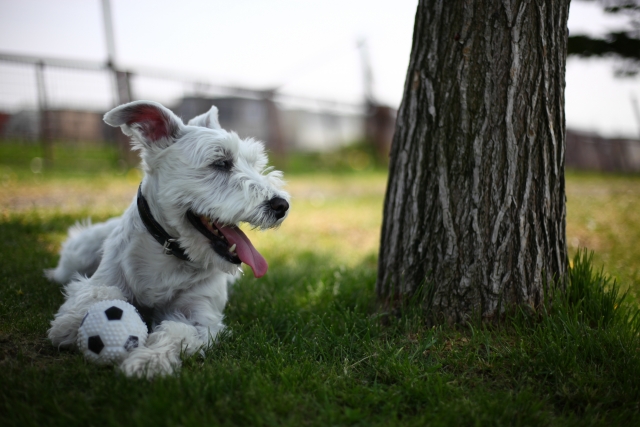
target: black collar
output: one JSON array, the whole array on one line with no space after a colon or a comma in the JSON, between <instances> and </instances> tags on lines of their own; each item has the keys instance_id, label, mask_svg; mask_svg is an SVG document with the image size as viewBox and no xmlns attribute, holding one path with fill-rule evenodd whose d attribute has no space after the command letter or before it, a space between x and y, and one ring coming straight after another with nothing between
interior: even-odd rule
<instances>
[{"instance_id":1,"label":"black collar","mask_svg":"<svg viewBox=\"0 0 640 427\"><path fill-rule=\"evenodd\" d=\"M188 256L185 254L184 249L179 246L176 239L170 236L164 229L154 218L152 215L148 204L141 192L141 184L140 184L137 195L137 204L139 215L146 228L156 241L162 245L166 255L172 255L182 260L189 260Z\"/></svg>"}]
</instances>

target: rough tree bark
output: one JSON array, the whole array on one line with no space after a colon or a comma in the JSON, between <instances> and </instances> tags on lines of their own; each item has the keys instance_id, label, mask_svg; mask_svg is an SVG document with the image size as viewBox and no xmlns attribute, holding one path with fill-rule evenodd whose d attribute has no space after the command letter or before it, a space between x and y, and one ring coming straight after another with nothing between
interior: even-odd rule
<instances>
[{"instance_id":1,"label":"rough tree bark","mask_svg":"<svg viewBox=\"0 0 640 427\"><path fill-rule=\"evenodd\" d=\"M377 288L378 295L387 305L413 294L425 284L429 291L430 313L449 322L461 322L476 314L490 320L512 304L522 304L537 309L543 301L544 288L554 280L562 280L566 272L564 155L565 139L564 95L569 0L420 0L416 15L412 52L391 152L389 181L385 200Z\"/></svg>"}]
</instances>

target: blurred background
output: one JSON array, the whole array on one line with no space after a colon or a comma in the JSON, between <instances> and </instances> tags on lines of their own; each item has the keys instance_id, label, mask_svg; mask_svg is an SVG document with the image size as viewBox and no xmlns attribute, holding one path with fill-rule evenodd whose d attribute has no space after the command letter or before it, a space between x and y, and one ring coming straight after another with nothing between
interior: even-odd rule
<instances>
[{"instance_id":1,"label":"blurred background","mask_svg":"<svg viewBox=\"0 0 640 427\"><path fill-rule=\"evenodd\" d=\"M297 0L182 1L144 0L0 0L0 141L41 146L43 165L53 164L56 144L108 144L119 147L119 160L130 167L136 160L127 153L128 142L117 131L102 123L102 114L118 104L144 98L161 102L186 120L206 111L213 102L219 107L222 126L264 141L274 156L282 160L295 153L326 153L346 147L360 147L352 156L342 157L354 170L385 162L402 93L411 45L416 0L301 1ZM640 87L636 74L640 50L637 37L639 15L635 1L572 1L568 26L572 37L566 77L567 166L571 168L628 172L640 170L640 114L637 103Z\"/></svg>"},{"instance_id":2,"label":"blurred background","mask_svg":"<svg viewBox=\"0 0 640 427\"><path fill-rule=\"evenodd\" d=\"M120 103L141 99L159 101L187 120L218 105L222 127L265 141L272 163L284 170L293 199L291 214L280 229L263 233L245 230L275 265L287 266L308 256L340 271L360 264L375 272L387 172L386 165L409 59L417 0L180 0L0 0L0 240L4 246L14 244L11 232L17 222L37 226L49 257L43 263L51 267L69 225L90 215L96 222L121 213L129 203L142 176L121 132L102 123L104 113ZM567 148L566 152L567 238L571 254L583 247L595 250L595 263L602 266L640 301L640 138L640 79L640 0L572 1L569 18L570 41L566 77ZM322 286L313 276L305 286Z\"/></svg>"}]
</instances>

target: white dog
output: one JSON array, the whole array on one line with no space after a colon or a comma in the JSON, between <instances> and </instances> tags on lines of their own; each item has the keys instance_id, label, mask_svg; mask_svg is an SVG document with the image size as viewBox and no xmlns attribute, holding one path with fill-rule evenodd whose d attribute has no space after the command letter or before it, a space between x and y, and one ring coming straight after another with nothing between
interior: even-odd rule
<instances>
[{"instance_id":1,"label":"white dog","mask_svg":"<svg viewBox=\"0 0 640 427\"><path fill-rule=\"evenodd\" d=\"M103 120L111 126L120 126L123 132L132 138L133 147L140 151L145 174L134 201L122 216L97 225L77 225L70 230L68 241L63 244L58 268L45 272L49 278L64 284L65 301L52 322L48 335L55 346L73 346L76 342L78 328L89 307L100 300L120 299L128 301L152 319L152 329L145 346L135 349L119 366L126 375L151 377L171 373L180 366L180 353L191 355L209 345L223 328L223 311L227 301L227 282L236 275L242 262L250 266L256 277L264 276L268 264L237 225L242 222L263 229L279 226L288 214L289 196L283 189L282 173L267 167L267 158L262 144L251 139L242 140L234 133L223 130L219 125L216 107L185 124L168 109L155 102L137 101L117 107L106 114Z\"/></svg>"}]
</instances>

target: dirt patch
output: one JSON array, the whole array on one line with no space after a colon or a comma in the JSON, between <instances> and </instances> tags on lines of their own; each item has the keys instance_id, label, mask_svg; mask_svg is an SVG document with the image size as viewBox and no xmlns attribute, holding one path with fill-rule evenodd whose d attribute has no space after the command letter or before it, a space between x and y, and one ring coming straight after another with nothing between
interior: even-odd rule
<instances>
[{"instance_id":1,"label":"dirt patch","mask_svg":"<svg viewBox=\"0 0 640 427\"><path fill-rule=\"evenodd\" d=\"M74 356L71 351L57 349L45 338L38 338L30 339L26 337L21 337L16 334L0 334L0 369L7 370L12 366L29 366L42 368L59 363L61 359L66 359Z\"/></svg>"},{"instance_id":2,"label":"dirt patch","mask_svg":"<svg viewBox=\"0 0 640 427\"><path fill-rule=\"evenodd\" d=\"M74 182L64 183L16 184L9 187L0 187L0 205L3 212L20 212L38 210L56 211L66 213L71 213L84 210L90 210L94 212L124 210L131 202L136 193L138 183L129 183L125 181L120 181L109 183L94 182L80 183Z\"/></svg>"}]
</instances>

